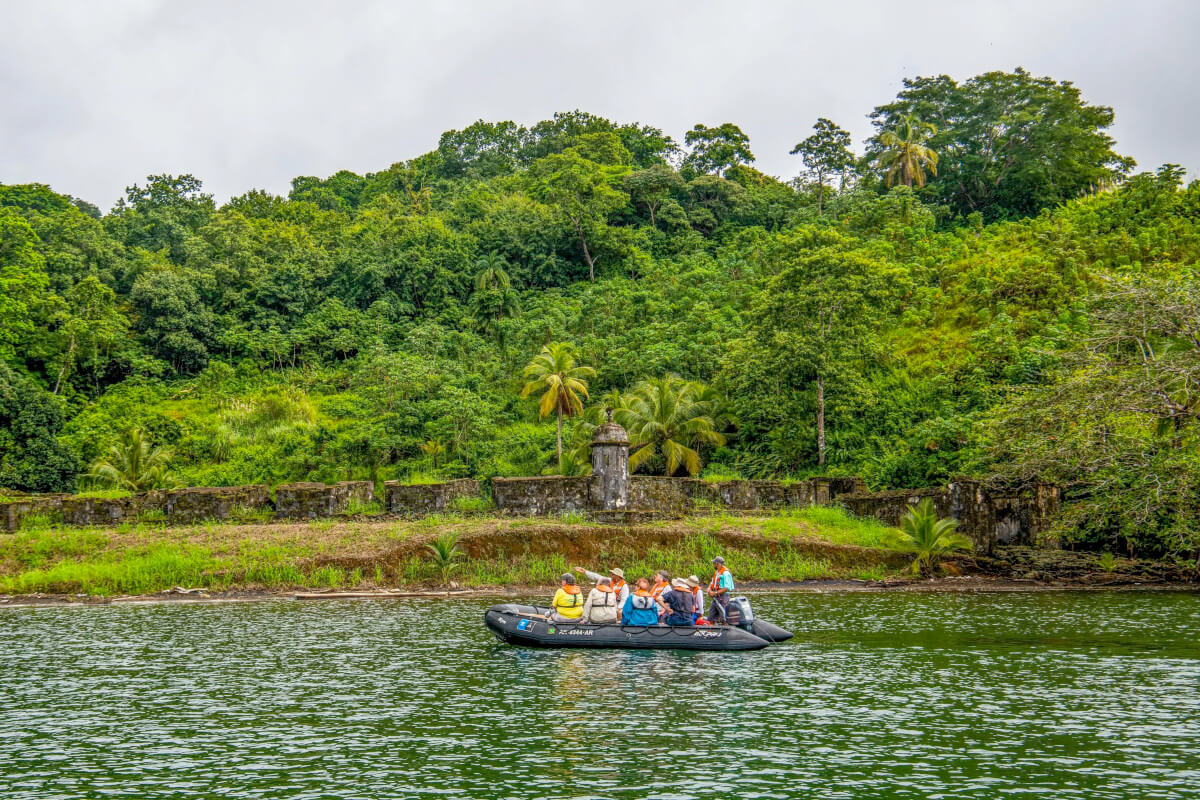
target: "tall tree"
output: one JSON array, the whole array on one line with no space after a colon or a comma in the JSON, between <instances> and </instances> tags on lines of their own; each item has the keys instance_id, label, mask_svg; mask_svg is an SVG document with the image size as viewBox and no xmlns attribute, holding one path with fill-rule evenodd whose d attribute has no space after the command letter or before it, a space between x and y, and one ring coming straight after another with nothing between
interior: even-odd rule
<instances>
[{"instance_id":1,"label":"tall tree","mask_svg":"<svg viewBox=\"0 0 1200 800\"><path fill-rule=\"evenodd\" d=\"M980 211L985 221L1036 215L1041 209L1057 205L1093 189L1120 180L1136 163L1114 151L1115 141L1106 133L1114 118L1112 108L1084 103L1079 89L1069 82L1034 76L1020 67L1012 72L987 72L960 83L947 76L908 78L895 102L876 108L871 116L879 132L896 129L903 117L913 116L936 125L937 132L922 143L938 153L938 174L923 193L963 215Z\"/></svg>"},{"instance_id":2,"label":"tall tree","mask_svg":"<svg viewBox=\"0 0 1200 800\"><path fill-rule=\"evenodd\" d=\"M1164 277L1109 279L1090 302L1092 327L1062 357L1048 384L1017 393L996 410L983 430L988 470L1016 483L1053 482L1069 489L1075 500L1067 506L1065 531L1069 539L1107 548L1125 547L1134 552L1196 558L1200 551L1200 285L1192 273Z\"/></svg>"},{"instance_id":3,"label":"tall tree","mask_svg":"<svg viewBox=\"0 0 1200 800\"><path fill-rule=\"evenodd\" d=\"M800 257L770 281L753 317L751 331L760 343L761 366L786 388L814 387L818 467L826 464L826 393L830 385L845 392L859 379L863 359L877 350L876 332L887 292L899 277L885 265L859 253L824 248Z\"/></svg>"},{"instance_id":4,"label":"tall tree","mask_svg":"<svg viewBox=\"0 0 1200 800\"><path fill-rule=\"evenodd\" d=\"M635 171L625 177L625 186L635 200L645 206L649 215L651 226L657 227L656 212L670 197L672 191L681 191L685 186L683 179L675 170L666 165L654 165L647 169Z\"/></svg>"},{"instance_id":5,"label":"tall tree","mask_svg":"<svg viewBox=\"0 0 1200 800\"><path fill-rule=\"evenodd\" d=\"M919 187L925 186L927 170L933 176L937 175L938 154L923 143L938 131L932 123L924 122L909 114L899 119L894 129L885 130L880 133L878 139L881 150L877 157L885 172L885 184L890 187L897 181L910 188L915 184Z\"/></svg>"},{"instance_id":6,"label":"tall tree","mask_svg":"<svg viewBox=\"0 0 1200 800\"><path fill-rule=\"evenodd\" d=\"M826 180L834 174L841 173L854 162L854 155L849 149L851 141L850 134L827 118L819 118L814 125L814 134L801 141L789 152L793 155L800 155L817 182L818 192L818 213L823 212L823 201Z\"/></svg>"},{"instance_id":7,"label":"tall tree","mask_svg":"<svg viewBox=\"0 0 1200 800\"><path fill-rule=\"evenodd\" d=\"M584 157L576 148L570 148L562 153L550 155L535 162L530 171L533 182L532 191L541 200L558 208L570 224L576 236L588 267L589 279L594 281L596 257L589 243L599 228L604 225L607 215L628 202L628 196L612 187L613 181L627 170L619 167L607 167Z\"/></svg>"},{"instance_id":8,"label":"tall tree","mask_svg":"<svg viewBox=\"0 0 1200 800\"><path fill-rule=\"evenodd\" d=\"M542 393L539 401L539 417L544 417L553 411L557 416L557 455L560 471L563 465L562 434L563 416L574 416L583 413L583 400L589 397L587 379L596 375L593 368L577 364L575 353L568 343L553 343L543 347L540 353L531 360L522 373L527 382L520 394L523 398L535 393Z\"/></svg>"},{"instance_id":9,"label":"tall tree","mask_svg":"<svg viewBox=\"0 0 1200 800\"><path fill-rule=\"evenodd\" d=\"M516 295L511 286L511 280L506 269L507 261L494 250L478 258L475 266L480 270L476 274L474 282L475 290L471 298L471 306L477 322L480 328L493 334L503 348L504 344L501 320L517 311Z\"/></svg>"},{"instance_id":10,"label":"tall tree","mask_svg":"<svg viewBox=\"0 0 1200 800\"><path fill-rule=\"evenodd\" d=\"M755 160L749 146L749 137L734 123L725 123L719 126L711 127L698 124L685 134L685 142L692 149L684 160L684 164L698 174L710 174L723 175L726 169L738 164L748 164Z\"/></svg>"},{"instance_id":11,"label":"tall tree","mask_svg":"<svg viewBox=\"0 0 1200 800\"><path fill-rule=\"evenodd\" d=\"M49 282L44 266L44 259L37 251L38 237L26 220L12 208L0 207L0 363L16 361L16 346L34 331L35 309Z\"/></svg>"},{"instance_id":12,"label":"tall tree","mask_svg":"<svg viewBox=\"0 0 1200 800\"><path fill-rule=\"evenodd\" d=\"M60 365L52 393L58 395L67 378L78 363L90 364L97 373L101 368L101 359L113 351L127 337L128 321L117 306L115 293L93 276L88 276L68 290L63 305L55 316L58 327L56 338L61 341Z\"/></svg>"}]
</instances>

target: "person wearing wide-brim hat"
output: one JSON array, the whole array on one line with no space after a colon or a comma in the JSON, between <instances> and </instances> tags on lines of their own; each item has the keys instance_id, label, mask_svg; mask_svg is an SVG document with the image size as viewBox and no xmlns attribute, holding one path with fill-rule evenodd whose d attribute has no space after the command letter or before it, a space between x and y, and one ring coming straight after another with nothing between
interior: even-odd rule
<instances>
[{"instance_id":1,"label":"person wearing wide-brim hat","mask_svg":"<svg viewBox=\"0 0 1200 800\"><path fill-rule=\"evenodd\" d=\"M659 602L667 612L664 620L665 624L672 626L690 626L694 624L694 619L693 615L695 611L694 601L691 590L684 579L677 578L672 580L670 588L662 593Z\"/></svg>"},{"instance_id":2,"label":"person wearing wide-brim hat","mask_svg":"<svg viewBox=\"0 0 1200 800\"><path fill-rule=\"evenodd\" d=\"M704 611L704 605L705 597L699 577L694 574L685 579L688 586L693 596L694 603L693 622L697 621Z\"/></svg>"},{"instance_id":3,"label":"person wearing wide-brim hat","mask_svg":"<svg viewBox=\"0 0 1200 800\"><path fill-rule=\"evenodd\" d=\"M619 607L623 606L625 600L628 596L630 592L630 588L626 582L623 570L619 567L614 567L609 570L608 577L611 579L613 591L616 593ZM598 584L600 579L604 577L601 573L593 572L577 565L574 569L576 573L583 574L592 582Z\"/></svg>"},{"instance_id":4,"label":"person wearing wide-brim hat","mask_svg":"<svg viewBox=\"0 0 1200 800\"><path fill-rule=\"evenodd\" d=\"M725 567L725 559L720 556L713 558L714 574L708 587L708 593L712 601L708 610L707 618L711 621L725 623L728 618L727 610L730 596L734 589L733 574Z\"/></svg>"}]
</instances>

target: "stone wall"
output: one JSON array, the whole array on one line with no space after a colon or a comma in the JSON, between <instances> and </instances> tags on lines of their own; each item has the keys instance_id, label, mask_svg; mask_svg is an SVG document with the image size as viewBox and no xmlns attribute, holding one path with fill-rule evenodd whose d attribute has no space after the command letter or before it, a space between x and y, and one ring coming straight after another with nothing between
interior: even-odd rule
<instances>
[{"instance_id":1,"label":"stone wall","mask_svg":"<svg viewBox=\"0 0 1200 800\"><path fill-rule=\"evenodd\" d=\"M593 489L593 478L587 477L545 476L540 477L493 478L492 485L493 500L498 510L505 513L523 515L554 515L575 511L585 511L598 505L592 501ZM600 487L596 487L595 494L599 495Z\"/></svg>"},{"instance_id":2,"label":"stone wall","mask_svg":"<svg viewBox=\"0 0 1200 800\"><path fill-rule=\"evenodd\" d=\"M63 500L70 496L63 494L50 494L46 495L28 495L16 497L12 500L0 503L0 531L15 531L19 529L22 521L26 516L61 513Z\"/></svg>"},{"instance_id":3,"label":"stone wall","mask_svg":"<svg viewBox=\"0 0 1200 800\"><path fill-rule=\"evenodd\" d=\"M241 511L254 512L272 509L268 486L256 485L224 487L193 487L167 491L163 500L163 508L170 522L176 524L189 524L204 520L228 520L234 517Z\"/></svg>"},{"instance_id":4,"label":"stone wall","mask_svg":"<svg viewBox=\"0 0 1200 800\"><path fill-rule=\"evenodd\" d=\"M766 509L806 506L814 502L826 503L845 492L862 488L862 480L820 478L791 482L748 480L710 482L697 479L634 475L628 478L629 494L628 511L678 514L709 505L739 510ZM603 489L595 478L566 478L557 476L493 479L493 495L497 508L510 514L553 515L571 511L602 510L598 498Z\"/></svg>"},{"instance_id":5,"label":"stone wall","mask_svg":"<svg viewBox=\"0 0 1200 800\"><path fill-rule=\"evenodd\" d=\"M65 524L78 526L95 525L113 525L136 520L146 514L156 512L161 513L165 521L175 524L188 524L206 520L228 520L235 516L238 510L257 511L271 509L268 487L264 485L227 487L193 487L171 490L156 490L112 499L66 496L61 501L61 513Z\"/></svg>"},{"instance_id":6,"label":"stone wall","mask_svg":"<svg viewBox=\"0 0 1200 800\"><path fill-rule=\"evenodd\" d=\"M373 484L369 481L344 481L333 485L305 482L282 485L276 488L275 499L276 514L281 517L307 519L332 516L347 510L352 503L365 504L372 501L374 494Z\"/></svg>"},{"instance_id":7,"label":"stone wall","mask_svg":"<svg viewBox=\"0 0 1200 800\"><path fill-rule=\"evenodd\" d=\"M978 552L989 553L998 545L1026 545L1044 547L1054 544L1045 540L1044 534L1061 508L1061 495L1057 487L1040 485L1024 489L1004 489L990 488L978 482L962 480L937 488L846 494L837 498L837 502L857 516L876 518L888 525L897 526L905 513L923 499L930 498L939 517L951 517L958 521L958 531L972 540Z\"/></svg>"},{"instance_id":8,"label":"stone wall","mask_svg":"<svg viewBox=\"0 0 1200 800\"><path fill-rule=\"evenodd\" d=\"M462 497L480 497L480 485L478 481L470 479L460 479L442 483L418 485L407 485L397 481L389 481L385 483L386 508L390 513L409 514L425 514L444 510L451 507L455 500Z\"/></svg>"}]
</instances>

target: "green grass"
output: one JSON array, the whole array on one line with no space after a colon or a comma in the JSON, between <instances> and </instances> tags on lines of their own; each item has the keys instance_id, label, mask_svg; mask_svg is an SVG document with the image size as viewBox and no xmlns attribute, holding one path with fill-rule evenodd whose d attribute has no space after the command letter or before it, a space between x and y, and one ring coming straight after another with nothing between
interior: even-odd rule
<instances>
[{"instance_id":1,"label":"green grass","mask_svg":"<svg viewBox=\"0 0 1200 800\"><path fill-rule=\"evenodd\" d=\"M117 489L93 489L77 493L75 497L86 499L94 499L109 500L120 499L133 496L133 493L125 490Z\"/></svg>"},{"instance_id":2,"label":"green grass","mask_svg":"<svg viewBox=\"0 0 1200 800\"><path fill-rule=\"evenodd\" d=\"M384 511L382 504L376 500L364 503L356 500L351 500L348 505L347 508L339 513L343 516L368 515L381 515Z\"/></svg>"},{"instance_id":3,"label":"green grass","mask_svg":"<svg viewBox=\"0 0 1200 800\"><path fill-rule=\"evenodd\" d=\"M451 510L459 512L482 512L494 509L494 507L490 500L481 496L461 496L454 499L450 505Z\"/></svg>"},{"instance_id":4,"label":"green grass","mask_svg":"<svg viewBox=\"0 0 1200 800\"><path fill-rule=\"evenodd\" d=\"M61 513L57 512L46 512L44 513L24 515L20 521L20 530L25 531L37 531L49 529L56 527L62 522Z\"/></svg>"},{"instance_id":5,"label":"green grass","mask_svg":"<svg viewBox=\"0 0 1200 800\"><path fill-rule=\"evenodd\" d=\"M802 508L785 510L763 523L764 529L778 533L791 533L793 521L800 521L814 526L813 534L824 540L833 543L881 549L884 535L892 528L874 519L857 517L842 508L834 506L809 506Z\"/></svg>"},{"instance_id":6,"label":"green grass","mask_svg":"<svg viewBox=\"0 0 1200 800\"><path fill-rule=\"evenodd\" d=\"M444 483L446 479L435 474L418 471L412 471L401 481L405 485L428 485Z\"/></svg>"},{"instance_id":7,"label":"green grass","mask_svg":"<svg viewBox=\"0 0 1200 800\"><path fill-rule=\"evenodd\" d=\"M836 509L796 509L776 516L746 517L703 516L681 521L653 523L649 529L686 525L686 534L668 544L638 545L638 538L616 530L607 539L581 513L552 518L505 519L447 512L386 527L333 518L288 526L245 527L212 521L184 528L167 528L143 521L125 523L114 528L74 528L48 522L0 538L0 594L46 593L107 595L152 593L178 586L216 590L263 588L281 590L307 587L360 588L441 584L437 564L420 548L398 558L387 555L412 536L427 540L446 533L468 534L502 527L509 532L507 547L484 559L463 559L454 579L463 586L550 585L573 566L566 554L545 554L536 547L539 527L565 528L598 546L596 562L621 564L630 577L647 576L661 567L678 576L708 576L714 555L727 557L739 581L792 581L827 578L878 580L896 572L885 564L890 555L822 550L818 540L872 546L886 527L856 518ZM530 545L519 544L526 535Z\"/></svg>"}]
</instances>

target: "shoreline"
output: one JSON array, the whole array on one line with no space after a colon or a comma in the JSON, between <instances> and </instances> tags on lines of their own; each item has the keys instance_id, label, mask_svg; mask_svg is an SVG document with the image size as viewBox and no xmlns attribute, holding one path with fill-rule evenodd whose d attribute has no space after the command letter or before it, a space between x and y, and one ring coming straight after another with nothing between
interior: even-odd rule
<instances>
[{"instance_id":1,"label":"shoreline","mask_svg":"<svg viewBox=\"0 0 1200 800\"><path fill-rule=\"evenodd\" d=\"M491 597L522 599L543 594L549 597L551 589L544 586L512 585L463 589L420 588L385 590L327 590L305 588L208 590L177 587L152 594L106 596L65 594L0 595L0 608L132 606L136 605L237 603L288 600L373 600L470 599ZM1028 580L977 576L956 576L922 580L867 581L838 579L785 582L745 582L739 585L739 593L757 594L894 593L980 593L1111 592L1200 592L1200 583L1188 582L1116 580L1106 583L1063 581L1041 582Z\"/></svg>"}]
</instances>

